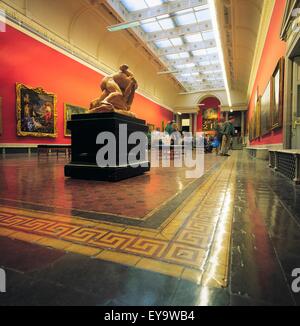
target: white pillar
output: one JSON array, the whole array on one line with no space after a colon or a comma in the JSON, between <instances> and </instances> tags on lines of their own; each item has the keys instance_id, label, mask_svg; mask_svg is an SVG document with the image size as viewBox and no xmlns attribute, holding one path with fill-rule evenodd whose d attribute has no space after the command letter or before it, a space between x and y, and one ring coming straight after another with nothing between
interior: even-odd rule
<instances>
[{"instance_id":1,"label":"white pillar","mask_svg":"<svg viewBox=\"0 0 300 326\"><path fill-rule=\"evenodd\" d=\"M196 135L197 131L197 121L198 113L195 113L194 116L194 135Z\"/></svg>"},{"instance_id":2,"label":"white pillar","mask_svg":"<svg viewBox=\"0 0 300 326\"><path fill-rule=\"evenodd\" d=\"M190 120L189 124L190 128L190 132L193 132L193 114L189 114L189 120Z\"/></svg>"},{"instance_id":3,"label":"white pillar","mask_svg":"<svg viewBox=\"0 0 300 326\"><path fill-rule=\"evenodd\" d=\"M241 135L243 143L244 145L245 143L245 113L243 110L241 113Z\"/></svg>"}]
</instances>

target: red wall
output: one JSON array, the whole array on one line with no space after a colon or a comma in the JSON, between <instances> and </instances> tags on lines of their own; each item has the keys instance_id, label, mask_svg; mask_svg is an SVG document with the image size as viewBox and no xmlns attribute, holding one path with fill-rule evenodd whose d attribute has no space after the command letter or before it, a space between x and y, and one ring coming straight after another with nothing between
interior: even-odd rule
<instances>
[{"instance_id":1,"label":"red wall","mask_svg":"<svg viewBox=\"0 0 300 326\"><path fill-rule=\"evenodd\" d=\"M248 117L248 121L252 116L255 106L255 95L258 86L259 92L259 96L263 94L280 58L286 55L286 43L280 40L280 33L281 25L284 13L285 6L286 0L276 0L275 5L272 16L263 51L258 71L252 92L252 95L250 99ZM278 144L283 142L283 133L281 128L280 130L274 131L258 140L251 142L251 145Z\"/></svg>"},{"instance_id":2,"label":"red wall","mask_svg":"<svg viewBox=\"0 0 300 326\"><path fill-rule=\"evenodd\" d=\"M71 142L69 138L64 136L64 112L63 114L64 103L69 103L88 108L90 101L100 96L99 84L103 76L91 69L79 63L47 46L23 33L7 25L7 31L4 33L0 33L0 95L2 98L3 113L2 111L3 123L3 133L0 137L0 143L58 143L62 144ZM32 87L42 87L47 91L57 95L57 108L58 116L57 123L58 135L57 139L28 137L18 137L16 134L15 86L16 82L22 83ZM144 119L149 123L154 124L158 127L161 127L162 119L166 122L173 119L173 113L168 110L163 108L140 95L136 94L132 109L138 117Z\"/></svg>"},{"instance_id":3,"label":"red wall","mask_svg":"<svg viewBox=\"0 0 300 326\"><path fill-rule=\"evenodd\" d=\"M200 103L201 105L199 106L200 110L197 117L197 131L200 132L202 131L203 115L203 111L210 108L218 108L218 117L220 121L220 117L221 113L219 107L221 103L220 102L217 98L213 97L208 97Z\"/></svg>"}]
</instances>

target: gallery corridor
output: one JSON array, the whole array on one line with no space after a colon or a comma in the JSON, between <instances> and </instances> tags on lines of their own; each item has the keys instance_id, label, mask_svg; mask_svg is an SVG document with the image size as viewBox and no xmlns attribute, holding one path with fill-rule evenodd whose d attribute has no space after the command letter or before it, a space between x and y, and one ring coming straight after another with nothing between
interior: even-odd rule
<instances>
[{"instance_id":1,"label":"gallery corridor","mask_svg":"<svg viewBox=\"0 0 300 326\"><path fill-rule=\"evenodd\" d=\"M182 319L189 313L190 319L198 322L200 314L207 310L196 306L300 306L300 0L0 0L0 306L98 306L105 322L120 310L132 322L130 311L155 311L155 321ZM139 321L151 320L148 314L140 315Z\"/></svg>"},{"instance_id":2,"label":"gallery corridor","mask_svg":"<svg viewBox=\"0 0 300 326\"><path fill-rule=\"evenodd\" d=\"M36 190L40 171L49 170L54 166L56 173L48 174L48 186L57 178L55 184L60 184L60 171L64 159L49 158L40 163L45 169L29 168L37 164L35 159L21 160L16 157L0 161L1 179L1 188L9 189L10 182L2 178L13 167L17 173L18 192L8 195L1 194L0 211L0 264L7 271L8 287L14 290L0 296L0 303L7 305L23 304L42 305L274 305L299 305L300 296L291 292L292 272L300 263L299 247L300 241L299 188L284 178L274 174L269 168L267 162L251 158L245 153L235 152L231 159L217 160L213 154L207 158L208 171L195 186L187 185L160 208L168 213L163 220L154 217L152 224L143 219L133 219L123 216L101 216L91 219L92 213L80 209L68 207L63 208L49 198L48 203L34 204L16 197L21 196L36 196L42 200L44 195ZM124 195L122 188L132 189L139 180L132 179L118 184L101 184L104 189L114 187L119 196ZM82 181L81 186L88 195L96 189L94 181ZM165 170L151 172L149 179L154 178L156 183L165 177ZM183 201L185 191L191 194ZM67 191L61 188L61 196ZM148 200L140 196L140 200Z\"/></svg>"}]
</instances>

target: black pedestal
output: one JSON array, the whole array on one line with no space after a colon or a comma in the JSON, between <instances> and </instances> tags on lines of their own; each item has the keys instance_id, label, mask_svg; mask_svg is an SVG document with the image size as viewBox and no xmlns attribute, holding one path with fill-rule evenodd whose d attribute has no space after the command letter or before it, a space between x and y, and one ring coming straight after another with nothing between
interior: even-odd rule
<instances>
[{"instance_id":1,"label":"black pedestal","mask_svg":"<svg viewBox=\"0 0 300 326\"><path fill-rule=\"evenodd\" d=\"M72 116L72 120L68 122L68 127L72 132L72 158L71 163L65 166L65 176L80 179L88 179L106 181L119 181L128 178L140 175L150 170L150 162L145 162L142 166L139 161L134 165L128 163L128 154L136 145L127 145L127 150L123 156L119 150L119 145L125 142L133 132L142 132L146 134L148 130L144 120L137 119L116 113L95 113L93 114L81 114ZM104 145L96 144L97 136L102 132L110 132L115 136L116 142L116 165L107 167L98 167L96 159L97 153ZM120 125L126 125L127 131L127 137L120 139L119 135Z\"/></svg>"}]
</instances>

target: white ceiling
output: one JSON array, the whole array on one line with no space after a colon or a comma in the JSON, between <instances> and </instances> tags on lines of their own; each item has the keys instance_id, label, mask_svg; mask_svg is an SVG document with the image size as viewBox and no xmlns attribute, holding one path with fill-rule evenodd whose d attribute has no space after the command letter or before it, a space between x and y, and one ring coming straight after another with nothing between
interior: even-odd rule
<instances>
[{"instance_id":1,"label":"white ceiling","mask_svg":"<svg viewBox=\"0 0 300 326\"><path fill-rule=\"evenodd\" d=\"M177 79L187 92L202 91L207 91L219 89L225 89L225 78L224 68L222 71L222 58L218 49L218 35L213 23L211 3L207 0L117 0L108 0L107 3L112 6L129 26L136 26L132 28L165 65L166 69L160 73L170 73Z\"/></svg>"}]
</instances>

